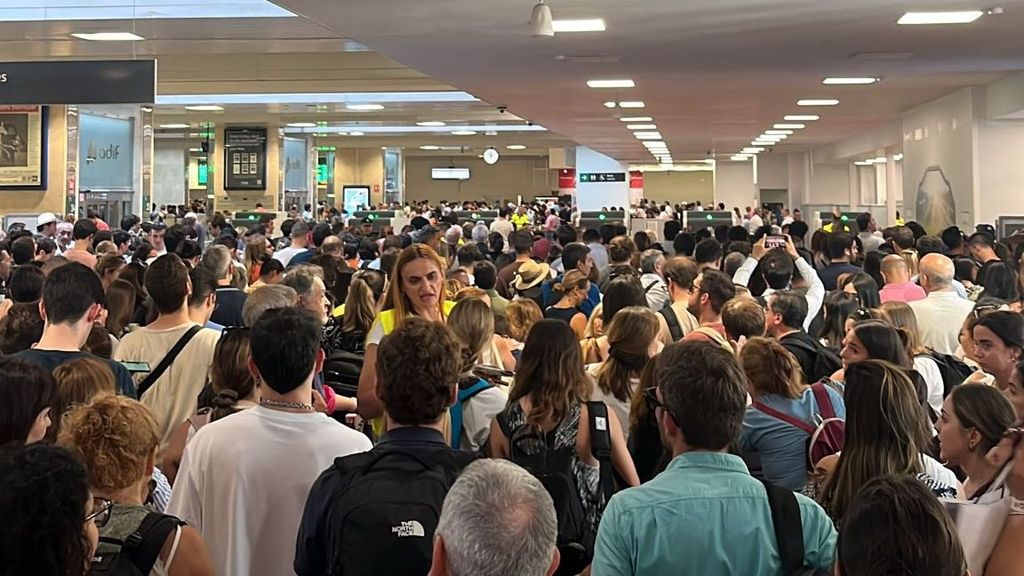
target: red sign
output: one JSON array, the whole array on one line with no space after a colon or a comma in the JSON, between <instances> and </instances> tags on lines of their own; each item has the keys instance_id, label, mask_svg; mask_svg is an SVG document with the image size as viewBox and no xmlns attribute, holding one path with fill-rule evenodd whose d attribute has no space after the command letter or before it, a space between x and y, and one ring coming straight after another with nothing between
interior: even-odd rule
<instances>
[{"instance_id":1,"label":"red sign","mask_svg":"<svg viewBox=\"0 0 1024 576\"><path fill-rule=\"evenodd\" d=\"M379 184L375 184L374 186L373 184L373 192L375 193L379 193L381 188Z\"/></svg>"},{"instance_id":2,"label":"red sign","mask_svg":"<svg viewBox=\"0 0 1024 576\"><path fill-rule=\"evenodd\" d=\"M644 187L644 177L642 171L630 171L629 187L632 189L636 188L641 189Z\"/></svg>"},{"instance_id":3,"label":"red sign","mask_svg":"<svg viewBox=\"0 0 1024 576\"><path fill-rule=\"evenodd\" d=\"M565 168L559 170L558 183L558 187L560 190L571 189L576 189L576 170L573 168Z\"/></svg>"}]
</instances>

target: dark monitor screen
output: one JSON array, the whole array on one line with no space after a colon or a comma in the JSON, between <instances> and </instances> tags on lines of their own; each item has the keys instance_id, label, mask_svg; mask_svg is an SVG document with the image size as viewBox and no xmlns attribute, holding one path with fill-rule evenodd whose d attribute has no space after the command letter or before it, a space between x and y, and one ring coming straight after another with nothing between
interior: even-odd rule
<instances>
[{"instance_id":1,"label":"dark monitor screen","mask_svg":"<svg viewBox=\"0 0 1024 576\"><path fill-rule=\"evenodd\" d=\"M689 230L694 231L709 228L715 228L721 225L732 226L733 222L733 213L726 211L687 211L685 221Z\"/></svg>"},{"instance_id":2,"label":"dark monitor screen","mask_svg":"<svg viewBox=\"0 0 1024 576\"><path fill-rule=\"evenodd\" d=\"M582 211L580 214L580 220L595 220L603 222L623 222L625 219L625 211Z\"/></svg>"},{"instance_id":3,"label":"dark monitor screen","mask_svg":"<svg viewBox=\"0 0 1024 576\"><path fill-rule=\"evenodd\" d=\"M1015 232L1024 228L1024 216L1004 216L997 219L997 232L1000 238L1004 239L1012 236Z\"/></svg>"},{"instance_id":4,"label":"dark monitor screen","mask_svg":"<svg viewBox=\"0 0 1024 576\"><path fill-rule=\"evenodd\" d=\"M395 217L395 211L357 211L353 213L352 217L358 220L361 220L368 217L373 220L382 219L390 219Z\"/></svg>"}]
</instances>

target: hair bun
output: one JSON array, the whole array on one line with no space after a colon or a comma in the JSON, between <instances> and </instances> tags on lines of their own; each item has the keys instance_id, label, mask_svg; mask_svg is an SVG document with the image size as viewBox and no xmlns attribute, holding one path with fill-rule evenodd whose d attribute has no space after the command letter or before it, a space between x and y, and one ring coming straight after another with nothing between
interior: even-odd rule
<instances>
[{"instance_id":1,"label":"hair bun","mask_svg":"<svg viewBox=\"0 0 1024 576\"><path fill-rule=\"evenodd\" d=\"M234 406L240 398L236 390L226 389L218 393L213 400L214 405L219 408L228 408Z\"/></svg>"}]
</instances>

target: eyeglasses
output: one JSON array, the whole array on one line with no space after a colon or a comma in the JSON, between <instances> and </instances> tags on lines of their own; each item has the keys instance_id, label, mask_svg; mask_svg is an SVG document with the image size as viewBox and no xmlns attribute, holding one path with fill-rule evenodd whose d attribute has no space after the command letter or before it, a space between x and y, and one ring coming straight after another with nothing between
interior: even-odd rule
<instances>
[{"instance_id":1,"label":"eyeglasses","mask_svg":"<svg viewBox=\"0 0 1024 576\"><path fill-rule=\"evenodd\" d=\"M101 528L105 526L110 520L113 502L105 498L93 497L93 512L87 515L84 520L85 523L94 522L96 526Z\"/></svg>"},{"instance_id":2,"label":"eyeglasses","mask_svg":"<svg viewBox=\"0 0 1024 576\"><path fill-rule=\"evenodd\" d=\"M656 392L657 388L655 387L651 387L644 389L643 395L648 410L653 413L659 408L670 415L675 421L675 417L664 403L657 398Z\"/></svg>"}]
</instances>

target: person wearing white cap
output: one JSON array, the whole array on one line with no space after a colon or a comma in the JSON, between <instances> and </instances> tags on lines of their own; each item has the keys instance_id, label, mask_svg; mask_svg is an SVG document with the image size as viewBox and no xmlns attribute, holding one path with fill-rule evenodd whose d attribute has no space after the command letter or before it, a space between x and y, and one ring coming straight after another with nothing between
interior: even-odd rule
<instances>
[{"instance_id":1,"label":"person wearing white cap","mask_svg":"<svg viewBox=\"0 0 1024 576\"><path fill-rule=\"evenodd\" d=\"M36 231L42 237L52 239L56 245L56 238L58 219L54 213L50 212L44 212L37 217ZM61 251L58 246L57 253L58 255Z\"/></svg>"}]
</instances>

